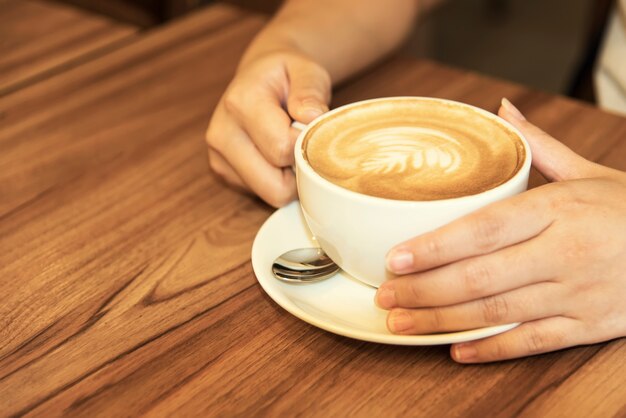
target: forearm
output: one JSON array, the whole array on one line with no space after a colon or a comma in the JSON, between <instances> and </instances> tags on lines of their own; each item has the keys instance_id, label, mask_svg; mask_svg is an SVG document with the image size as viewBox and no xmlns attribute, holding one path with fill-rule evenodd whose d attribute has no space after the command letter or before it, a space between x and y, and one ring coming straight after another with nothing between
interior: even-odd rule
<instances>
[{"instance_id":1,"label":"forearm","mask_svg":"<svg viewBox=\"0 0 626 418\"><path fill-rule=\"evenodd\" d=\"M276 51L296 51L307 55L322 66L329 72L334 83L342 80L380 58L397 47L410 32L417 16L439 0L390 0L386 1L374 0L289 0L275 17L255 39L242 59L242 64L264 54Z\"/></svg>"}]
</instances>

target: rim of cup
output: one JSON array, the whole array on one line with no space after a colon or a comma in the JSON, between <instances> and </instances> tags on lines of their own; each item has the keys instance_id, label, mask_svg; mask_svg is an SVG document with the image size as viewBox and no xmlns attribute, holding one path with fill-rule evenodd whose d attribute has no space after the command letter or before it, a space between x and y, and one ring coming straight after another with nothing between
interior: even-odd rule
<instances>
[{"instance_id":1,"label":"rim of cup","mask_svg":"<svg viewBox=\"0 0 626 418\"><path fill-rule=\"evenodd\" d=\"M332 192L343 195L354 200L366 201L371 204L388 205L401 205L412 206L446 204L454 202L477 200L492 194L497 194L503 189L510 187L511 183L517 183L521 177L526 177L532 162L532 156L529 144L523 134L514 126L497 115L476 106L452 100L432 97L412 96L391 96L364 100L340 106L321 115L308 124L304 125L296 141L294 151L295 156L296 176L303 174L312 179L322 187ZM485 116L516 134L523 144L525 151L525 159L523 164L513 176L505 182L495 187L476 194L436 200L397 200L374 196L356 192L337 185L324 178L313 169L304 156L304 151L302 147L303 142L309 131L324 120L343 110L371 103L386 101L398 101L396 100L419 101L430 101L450 104L475 111Z\"/></svg>"}]
</instances>

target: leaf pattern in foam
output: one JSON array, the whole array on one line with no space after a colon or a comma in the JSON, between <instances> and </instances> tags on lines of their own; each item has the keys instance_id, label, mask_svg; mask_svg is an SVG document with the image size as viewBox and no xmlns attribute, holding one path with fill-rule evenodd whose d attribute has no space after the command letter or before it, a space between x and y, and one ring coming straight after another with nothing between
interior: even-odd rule
<instances>
[{"instance_id":1,"label":"leaf pattern in foam","mask_svg":"<svg viewBox=\"0 0 626 418\"><path fill-rule=\"evenodd\" d=\"M360 157L359 167L366 172L378 174L403 173L410 171L429 170L435 170L446 173L454 172L461 164L460 144L456 139L442 132L428 128L410 127L395 127L372 131L365 134L354 143Z\"/></svg>"}]
</instances>

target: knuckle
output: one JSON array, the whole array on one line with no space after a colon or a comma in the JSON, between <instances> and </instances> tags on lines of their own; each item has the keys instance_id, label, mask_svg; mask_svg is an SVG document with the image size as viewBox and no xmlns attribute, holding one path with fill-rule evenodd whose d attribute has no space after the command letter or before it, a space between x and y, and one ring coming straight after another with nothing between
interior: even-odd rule
<instances>
[{"instance_id":1,"label":"knuckle","mask_svg":"<svg viewBox=\"0 0 626 418\"><path fill-rule=\"evenodd\" d=\"M274 207L277 208L284 206L292 200L294 193L293 188L285 185L281 185L281 186L274 188L265 200L269 204Z\"/></svg>"},{"instance_id":2,"label":"knuckle","mask_svg":"<svg viewBox=\"0 0 626 418\"><path fill-rule=\"evenodd\" d=\"M286 139L281 139L273 141L273 149L270 157L273 164L279 167L285 167L291 163L293 150L292 144L290 140Z\"/></svg>"},{"instance_id":3,"label":"knuckle","mask_svg":"<svg viewBox=\"0 0 626 418\"><path fill-rule=\"evenodd\" d=\"M229 91L224 94L223 99L224 109L228 112L232 114L239 114L241 107L240 103L239 96L231 91Z\"/></svg>"},{"instance_id":4,"label":"knuckle","mask_svg":"<svg viewBox=\"0 0 626 418\"><path fill-rule=\"evenodd\" d=\"M221 177L223 177L226 175L226 171L224 165L211 153L209 153L209 165L212 171L216 174Z\"/></svg>"},{"instance_id":5,"label":"knuckle","mask_svg":"<svg viewBox=\"0 0 626 418\"><path fill-rule=\"evenodd\" d=\"M323 93L317 89L310 87L306 87L308 88L303 88L297 92L294 99L302 104L316 104L324 100Z\"/></svg>"},{"instance_id":6,"label":"knuckle","mask_svg":"<svg viewBox=\"0 0 626 418\"><path fill-rule=\"evenodd\" d=\"M429 309L431 315L428 315L428 319L430 330L437 331L442 330L446 330L446 321L444 312L442 308L438 307L434 307Z\"/></svg>"},{"instance_id":7,"label":"knuckle","mask_svg":"<svg viewBox=\"0 0 626 418\"><path fill-rule=\"evenodd\" d=\"M404 302L413 306L418 306L420 303L420 296L422 293L419 288L418 280L409 280L406 287L406 294ZM398 292L400 297L405 292Z\"/></svg>"},{"instance_id":8,"label":"knuckle","mask_svg":"<svg viewBox=\"0 0 626 418\"><path fill-rule=\"evenodd\" d=\"M219 144L218 136L215 135L211 126L207 129L207 130L205 134L205 142L209 147L216 148Z\"/></svg>"},{"instance_id":9,"label":"knuckle","mask_svg":"<svg viewBox=\"0 0 626 418\"><path fill-rule=\"evenodd\" d=\"M444 243L441 238L438 234L431 234L431 235L426 243L425 247L427 251L427 256L433 260L433 261L438 262L445 259L445 247Z\"/></svg>"},{"instance_id":10,"label":"knuckle","mask_svg":"<svg viewBox=\"0 0 626 418\"><path fill-rule=\"evenodd\" d=\"M560 184L552 189L556 191L550 195L549 206L552 211L560 211L568 206L567 202L569 201L570 193L569 186Z\"/></svg>"},{"instance_id":11,"label":"knuckle","mask_svg":"<svg viewBox=\"0 0 626 418\"><path fill-rule=\"evenodd\" d=\"M553 346L552 338L556 338L554 336L550 336L537 330L536 328L530 327L526 334L526 338L525 339L527 347L528 354L537 354L542 353L549 350L551 346Z\"/></svg>"},{"instance_id":12,"label":"knuckle","mask_svg":"<svg viewBox=\"0 0 626 418\"><path fill-rule=\"evenodd\" d=\"M492 288L493 278L493 271L488 265L488 264L481 260L470 260L464 265L462 278L464 287L470 296L481 296L488 289Z\"/></svg>"},{"instance_id":13,"label":"knuckle","mask_svg":"<svg viewBox=\"0 0 626 418\"><path fill-rule=\"evenodd\" d=\"M327 70L320 66L321 70L321 78L325 88L329 91L330 91L332 84L332 80L330 74Z\"/></svg>"},{"instance_id":14,"label":"knuckle","mask_svg":"<svg viewBox=\"0 0 626 418\"><path fill-rule=\"evenodd\" d=\"M550 197L549 204L550 209L555 212L562 213L565 211L572 212L583 210L588 206L590 199L593 203L593 198L589 199L585 194L585 190L580 188L578 184L573 184L566 182L548 184L546 187L550 186L553 191Z\"/></svg>"},{"instance_id":15,"label":"knuckle","mask_svg":"<svg viewBox=\"0 0 626 418\"><path fill-rule=\"evenodd\" d=\"M315 64L315 70L317 74L317 76L322 88L325 90L330 90L332 82L332 80L329 72L322 66L318 64Z\"/></svg>"},{"instance_id":16,"label":"knuckle","mask_svg":"<svg viewBox=\"0 0 626 418\"><path fill-rule=\"evenodd\" d=\"M586 240L580 239L575 237L571 237L564 242L563 255L566 262L571 263L578 264L588 259L590 255L594 254L594 245L590 242Z\"/></svg>"},{"instance_id":17,"label":"knuckle","mask_svg":"<svg viewBox=\"0 0 626 418\"><path fill-rule=\"evenodd\" d=\"M504 241L505 227L504 222L499 218L491 216L483 216L475 218L472 229L474 241L479 250L486 251L490 251L498 247Z\"/></svg>"},{"instance_id":18,"label":"knuckle","mask_svg":"<svg viewBox=\"0 0 626 418\"><path fill-rule=\"evenodd\" d=\"M507 339L494 341L493 345L490 348L489 359L491 360L506 359L510 357L511 347L510 349L510 344Z\"/></svg>"},{"instance_id":19,"label":"knuckle","mask_svg":"<svg viewBox=\"0 0 626 418\"><path fill-rule=\"evenodd\" d=\"M499 295L494 295L482 299L482 313L484 321L488 324L499 324L506 320L509 314L510 309L508 303L504 297Z\"/></svg>"}]
</instances>

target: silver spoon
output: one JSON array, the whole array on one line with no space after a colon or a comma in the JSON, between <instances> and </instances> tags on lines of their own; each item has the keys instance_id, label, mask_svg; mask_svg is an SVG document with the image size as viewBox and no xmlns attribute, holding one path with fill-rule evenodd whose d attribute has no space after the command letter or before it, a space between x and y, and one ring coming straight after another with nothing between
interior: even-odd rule
<instances>
[{"instance_id":1,"label":"silver spoon","mask_svg":"<svg viewBox=\"0 0 626 418\"><path fill-rule=\"evenodd\" d=\"M276 259L272 266L272 271L275 277L280 280L292 283L308 283L320 281L328 278L334 275L340 268L319 248L302 248L289 251L283 254Z\"/></svg>"}]
</instances>

